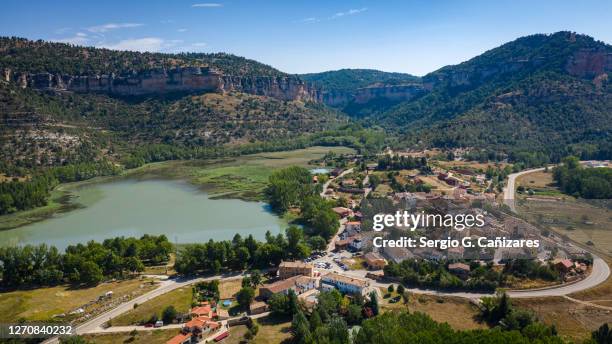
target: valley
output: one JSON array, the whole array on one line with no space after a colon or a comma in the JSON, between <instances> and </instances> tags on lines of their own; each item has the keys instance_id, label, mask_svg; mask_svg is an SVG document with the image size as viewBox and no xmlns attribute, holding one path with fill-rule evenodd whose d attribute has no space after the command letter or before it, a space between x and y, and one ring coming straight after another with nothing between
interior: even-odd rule
<instances>
[{"instance_id":1,"label":"valley","mask_svg":"<svg viewBox=\"0 0 612 344\"><path fill-rule=\"evenodd\" d=\"M589 36L564 31L520 37L455 65L446 66L420 76L367 69L348 69L292 75L260 62L227 53L172 53L127 51L13 37L0 37L0 289L0 319L72 324L79 337L45 339L45 343L129 342L178 343L208 341L305 344L414 342L459 338L464 342L562 343L586 341L610 321L610 252L612 226L608 196L612 190L612 95L609 78L612 68L612 46ZM397 224L381 232L372 230L372 216L402 208L434 214L480 214L485 227L452 231L445 225L428 225L414 233ZM538 246L501 248L374 247L371 242L378 237L394 240L426 233L436 239L477 240L483 236L538 240Z\"/></svg>"}]
</instances>

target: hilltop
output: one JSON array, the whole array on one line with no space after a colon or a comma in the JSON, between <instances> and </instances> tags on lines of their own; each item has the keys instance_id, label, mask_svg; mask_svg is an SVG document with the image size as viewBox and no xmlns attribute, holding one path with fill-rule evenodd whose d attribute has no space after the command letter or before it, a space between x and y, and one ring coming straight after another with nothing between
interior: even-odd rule
<instances>
[{"instance_id":1,"label":"hilltop","mask_svg":"<svg viewBox=\"0 0 612 344\"><path fill-rule=\"evenodd\" d=\"M442 147L474 147L500 151L512 154L539 153L556 159L571 153L580 155L584 158L610 157L612 151L610 146L612 130L612 95L609 78L612 67L612 46L587 36L568 32L560 32L550 35L538 34L517 39L458 65L445 67L424 76L422 80L426 94L374 115L372 120L401 135L405 144L420 144Z\"/></svg>"}]
</instances>

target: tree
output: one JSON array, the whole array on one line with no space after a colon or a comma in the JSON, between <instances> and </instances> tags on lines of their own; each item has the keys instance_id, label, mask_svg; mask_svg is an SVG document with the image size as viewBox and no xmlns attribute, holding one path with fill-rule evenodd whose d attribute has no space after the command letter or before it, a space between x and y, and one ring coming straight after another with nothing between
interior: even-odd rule
<instances>
[{"instance_id":1,"label":"tree","mask_svg":"<svg viewBox=\"0 0 612 344\"><path fill-rule=\"evenodd\" d=\"M609 327L608 323L605 323L599 327L596 331L592 332L591 338L598 344L612 344L612 332Z\"/></svg>"},{"instance_id":2,"label":"tree","mask_svg":"<svg viewBox=\"0 0 612 344\"><path fill-rule=\"evenodd\" d=\"M297 343L308 343L311 335L310 330L310 325L306 317L302 311L299 311L294 314L292 322L292 327L291 325L293 336Z\"/></svg>"},{"instance_id":3,"label":"tree","mask_svg":"<svg viewBox=\"0 0 612 344\"><path fill-rule=\"evenodd\" d=\"M399 284L397 288L397 293L401 295L404 294L405 289L403 285L401 284Z\"/></svg>"},{"instance_id":4,"label":"tree","mask_svg":"<svg viewBox=\"0 0 612 344\"><path fill-rule=\"evenodd\" d=\"M256 288L260 285L262 284L262 277L263 279L261 272L258 270L252 270L250 273L251 286L254 288Z\"/></svg>"},{"instance_id":5,"label":"tree","mask_svg":"<svg viewBox=\"0 0 612 344\"><path fill-rule=\"evenodd\" d=\"M123 268L128 271L133 273L138 272L144 271L144 265L141 260L135 257L128 257L123 259Z\"/></svg>"},{"instance_id":6,"label":"tree","mask_svg":"<svg viewBox=\"0 0 612 344\"><path fill-rule=\"evenodd\" d=\"M377 294L375 291L371 291L373 292L370 292L369 297L370 298L369 305L372 310L372 311L375 316L379 314L379 307L377 298Z\"/></svg>"},{"instance_id":7,"label":"tree","mask_svg":"<svg viewBox=\"0 0 612 344\"><path fill-rule=\"evenodd\" d=\"M276 293L269 298L267 302L269 306L272 313L278 315L286 315L290 314L288 302L289 302L287 295L283 293Z\"/></svg>"},{"instance_id":8,"label":"tree","mask_svg":"<svg viewBox=\"0 0 612 344\"><path fill-rule=\"evenodd\" d=\"M391 293L394 291L394 288L393 284L390 284L387 289L388 292Z\"/></svg>"},{"instance_id":9,"label":"tree","mask_svg":"<svg viewBox=\"0 0 612 344\"><path fill-rule=\"evenodd\" d=\"M99 266L95 263L91 261L86 261L81 265L79 272L80 282L89 285L96 285L102 281L103 277L102 271Z\"/></svg>"},{"instance_id":10,"label":"tree","mask_svg":"<svg viewBox=\"0 0 612 344\"><path fill-rule=\"evenodd\" d=\"M409 302L409 293L404 291L401 295L402 295L403 303L406 304Z\"/></svg>"},{"instance_id":11,"label":"tree","mask_svg":"<svg viewBox=\"0 0 612 344\"><path fill-rule=\"evenodd\" d=\"M60 343L63 344L91 344L92 342L85 340L83 337L79 336L68 336L66 337L60 337Z\"/></svg>"},{"instance_id":12,"label":"tree","mask_svg":"<svg viewBox=\"0 0 612 344\"><path fill-rule=\"evenodd\" d=\"M350 304L347 308L346 321L349 325L358 325L361 323L362 319L362 310L360 306L354 304Z\"/></svg>"},{"instance_id":13,"label":"tree","mask_svg":"<svg viewBox=\"0 0 612 344\"><path fill-rule=\"evenodd\" d=\"M297 295L295 293L293 289L289 289L287 296L288 300L287 307L289 314L294 314L299 311Z\"/></svg>"},{"instance_id":14,"label":"tree","mask_svg":"<svg viewBox=\"0 0 612 344\"><path fill-rule=\"evenodd\" d=\"M165 308L162 313L162 319L165 325L166 324L172 324L175 319L177 315L177 312L174 306L170 305Z\"/></svg>"},{"instance_id":15,"label":"tree","mask_svg":"<svg viewBox=\"0 0 612 344\"><path fill-rule=\"evenodd\" d=\"M321 319L321 317L318 310L315 310L312 314L310 318L310 328L313 333L315 330L323 325L323 323Z\"/></svg>"},{"instance_id":16,"label":"tree","mask_svg":"<svg viewBox=\"0 0 612 344\"><path fill-rule=\"evenodd\" d=\"M341 344L349 344L349 334L347 324L341 317L336 316L331 319L326 327L328 328L328 332L327 336L330 343L331 342Z\"/></svg>"},{"instance_id":17,"label":"tree","mask_svg":"<svg viewBox=\"0 0 612 344\"><path fill-rule=\"evenodd\" d=\"M322 251L326 249L327 245L327 243L325 239L319 235L314 235L316 236L311 236L308 240L308 244L312 250L317 251Z\"/></svg>"},{"instance_id":18,"label":"tree","mask_svg":"<svg viewBox=\"0 0 612 344\"><path fill-rule=\"evenodd\" d=\"M249 287L244 287L237 293L236 298L238 303L241 308L241 309L245 310L249 309L249 305L250 305L253 299L255 294L255 290L253 288Z\"/></svg>"},{"instance_id":19,"label":"tree","mask_svg":"<svg viewBox=\"0 0 612 344\"><path fill-rule=\"evenodd\" d=\"M300 251L299 246L303 239L303 233L302 229L296 226L291 226L286 229L287 244L287 249L290 255L294 258L299 259L303 258Z\"/></svg>"}]
</instances>

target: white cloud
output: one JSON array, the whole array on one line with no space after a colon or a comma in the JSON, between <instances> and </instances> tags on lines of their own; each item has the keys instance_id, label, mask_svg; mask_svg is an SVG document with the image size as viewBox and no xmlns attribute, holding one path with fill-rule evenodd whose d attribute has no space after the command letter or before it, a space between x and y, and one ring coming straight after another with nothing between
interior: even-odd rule
<instances>
[{"instance_id":1,"label":"white cloud","mask_svg":"<svg viewBox=\"0 0 612 344\"><path fill-rule=\"evenodd\" d=\"M200 47L200 48L202 47L206 47L207 45L207 43L203 42L197 42L190 45L193 47L197 47L195 48Z\"/></svg>"},{"instance_id":2,"label":"white cloud","mask_svg":"<svg viewBox=\"0 0 612 344\"><path fill-rule=\"evenodd\" d=\"M363 7L364 8L354 9L349 9L348 11L344 12L339 12L333 15L330 19L334 19L343 17L358 14L367 11L367 8Z\"/></svg>"},{"instance_id":3,"label":"white cloud","mask_svg":"<svg viewBox=\"0 0 612 344\"><path fill-rule=\"evenodd\" d=\"M145 37L143 38L122 40L116 43L110 44L106 44L104 43L99 46L114 50L124 50L144 52L157 52L162 50L167 43L164 39L156 37Z\"/></svg>"},{"instance_id":4,"label":"white cloud","mask_svg":"<svg viewBox=\"0 0 612 344\"><path fill-rule=\"evenodd\" d=\"M312 23L320 21L320 20L314 17L308 17L310 18L306 18L296 21L299 23Z\"/></svg>"},{"instance_id":5,"label":"white cloud","mask_svg":"<svg viewBox=\"0 0 612 344\"><path fill-rule=\"evenodd\" d=\"M89 39L86 33L81 32L77 32L74 36L65 38L57 39L54 40L54 41L76 45L85 45L89 43Z\"/></svg>"},{"instance_id":6,"label":"white cloud","mask_svg":"<svg viewBox=\"0 0 612 344\"><path fill-rule=\"evenodd\" d=\"M143 24L137 23L108 23L106 24L94 26L87 28L88 31L95 33L103 33L112 30L120 29L125 28L131 28L143 26Z\"/></svg>"},{"instance_id":7,"label":"white cloud","mask_svg":"<svg viewBox=\"0 0 612 344\"><path fill-rule=\"evenodd\" d=\"M220 3L197 3L195 4L194 4L190 7L199 8L214 8L221 7L224 5Z\"/></svg>"},{"instance_id":8,"label":"white cloud","mask_svg":"<svg viewBox=\"0 0 612 344\"><path fill-rule=\"evenodd\" d=\"M176 32L185 32L189 30L185 28L181 28L176 30L178 31Z\"/></svg>"}]
</instances>

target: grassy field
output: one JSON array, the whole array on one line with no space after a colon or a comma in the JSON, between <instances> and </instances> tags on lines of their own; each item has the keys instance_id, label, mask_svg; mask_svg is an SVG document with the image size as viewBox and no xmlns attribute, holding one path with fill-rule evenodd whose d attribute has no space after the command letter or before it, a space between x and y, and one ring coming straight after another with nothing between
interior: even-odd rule
<instances>
[{"instance_id":1,"label":"grassy field","mask_svg":"<svg viewBox=\"0 0 612 344\"><path fill-rule=\"evenodd\" d=\"M139 331L134 337L128 332L90 335L84 335L83 338L96 344L118 344L122 343L141 344L162 344L179 333L177 329L168 329L164 330L158 329L157 330L147 331Z\"/></svg>"},{"instance_id":2,"label":"grassy field","mask_svg":"<svg viewBox=\"0 0 612 344\"><path fill-rule=\"evenodd\" d=\"M546 298L526 299L513 299L513 304L518 307L533 310L540 320L549 325L555 325L560 335L565 338L573 340L580 341L588 338L591 332L606 322L612 322L612 312L605 310L576 303L561 297L550 297Z\"/></svg>"},{"instance_id":3,"label":"grassy field","mask_svg":"<svg viewBox=\"0 0 612 344\"><path fill-rule=\"evenodd\" d=\"M235 294L240 290L242 286L241 285L242 281L239 279L233 279L235 280L230 280L222 281L219 286L220 295L220 299L225 299L234 297Z\"/></svg>"},{"instance_id":4,"label":"grassy field","mask_svg":"<svg viewBox=\"0 0 612 344\"><path fill-rule=\"evenodd\" d=\"M141 304L136 308L112 320L112 326L118 326L133 325L146 322L154 313L161 319L161 314L164 308L171 305L174 306L178 313L185 313L191 308L192 298L192 290L190 286L186 286L161 295Z\"/></svg>"},{"instance_id":5,"label":"grassy field","mask_svg":"<svg viewBox=\"0 0 612 344\"><path fill-rule=\"evenodd\" d=\"M29 290L8 292L0 294L0 322L13 322L19 319L25 319L29 321L48 321L52 320L53 315L69 312L84 305L109 291L114 291L113 299L118 299L126 295L139 295L154 288L153 286L146 284L139 280L129 280L118 282L104 283L92 288L73 289L68 286L61 286ZM87 308L87 312L95 311L96 307L104 307L104 304L100 303Z\"/></svg>"},{"instance_id":6,"label":"grassy field","mask_svg":"<svg viewBox=\"0 0 612 344\"><path fill-rule=\"evenodd\" d=\"M200 185L208 191L212 197L232 197L250 200L260 200L262 196L261 192L267 183L268 178L274 170L294 165L298 166L309 167L309 161L320 158L331 150L337 154L355 153L353 149L342 147L311 147L309 148L290 151L255 154L228 159L223 159L212 161L174 161L148 165L129 173L134 176L163 176L175 178L187 179L196 185Z\"/></svg>"},{"instance_id":7,"label":"grassy field","mask_svg":"<svg viewBox=\"0 0 612 344\"><path fill-rule=\"evenodd\" d=\"M535 196L519 195L518 211L530 221L550 229L578 243L591 246L594 250L605 256L612 257L612 212L609 201L589 201L575 198L561 193L554 187L551 173L537 172L522 176L517 180L518 184L536 190Z\"/></svg>"},{"instance_id":8,"label":"grassy field","mask_svg":"<svg viewBox=\"0 0 612 344\"><path fill-rule=\"evenodd\" d=\"M256 320L256 322L259 326L259 330L253 341L254 344L276 344L286 342L291 338L290 328L291 326L291 321L279 320L269 317L265 317Z\"/></svg>"},{"instance_id":9,"label":"grassy field","mask_svg":"<svg viewBox=\"0 0 612 344\"><path fill-rule=\"evenodd\" d=\"M245 339L244 337L248 330L247 326L245 325L238 325L240 326L235 326L230 328L229 333L230 333L229 337L225 338L221 343L226 344L238 344L242 343Z\"/></svg>"},{"instance_id":10,"label":"grassy field","mask_svg":"<svg viewBox=\"0 0 612 344\"><path fill-rule=\"evenodd\" d=\"M255 320L259 327L257 335L249 342L255 344L279 344L288 342L291 337L290 328L292 323L288 320L281 320L269 317L266 317ZM224 339L222 343L227 344L236 344L244 342L244 337L248 330L247 326L243 325L230 327L230 336L226 339Z\"/></svg>"},{"instance_id":11,"label":"grassy field","mask_svg":"<svg viewBox=\"0 0 612 344\"><path fill-rule=\"evenodd\" d=\"M438 322L447 323L455 329L463 330L487 328L486 324L479 322L476 318L479 312L476 306L470 303L468 299L449 297L444 297L425 295L416 295L411 293L408 304L404 304L402 299L396 303L389 303L390 298L398 295L394 291L390 297L381 301L380 305L383 311L407 309L411 312L419 312L427 314L434 320ZM383 295L389 293L384 288Z\"/></svg>"},{"instance_id":12,"label":"grassy field","mask_svg":"<svg viewBox=\"0 0 612 344\"><path fill-rule=\"evenodd\" d=\"M535 172L524 175L517 178L516 183L517 188L522 185L526 189L532 189L535 196L555 196L567 198L573 198L573 197L565 195L559 191L559 189L555 187L551 172L539 171L540 172Z\"/></svg>"}]
</instances>

